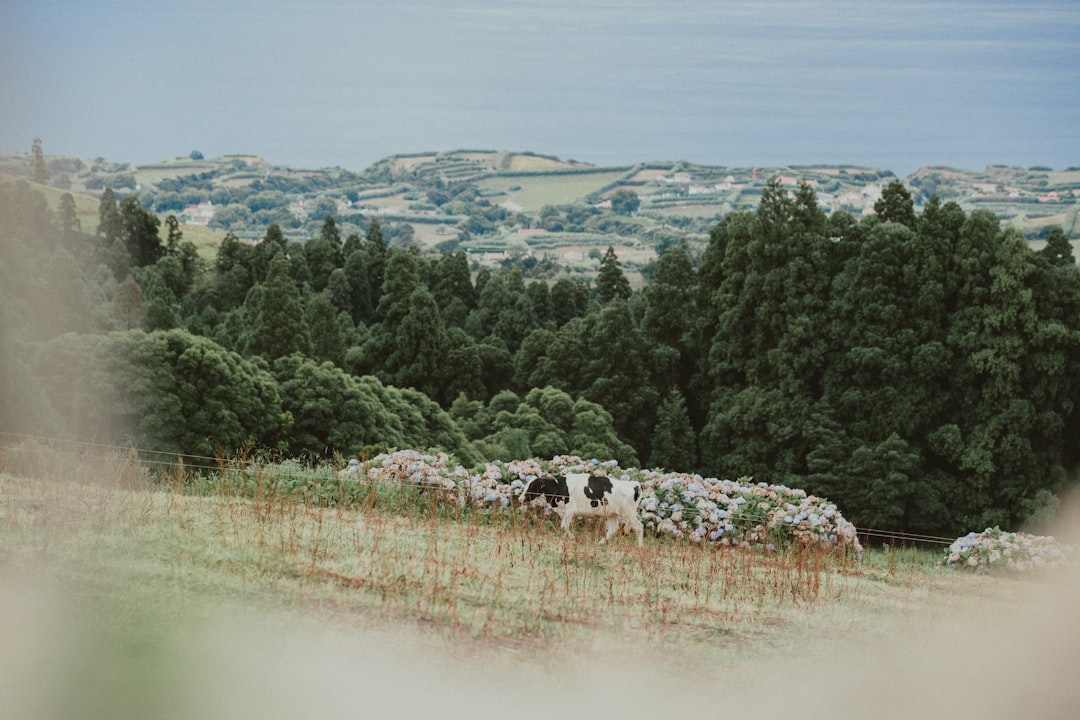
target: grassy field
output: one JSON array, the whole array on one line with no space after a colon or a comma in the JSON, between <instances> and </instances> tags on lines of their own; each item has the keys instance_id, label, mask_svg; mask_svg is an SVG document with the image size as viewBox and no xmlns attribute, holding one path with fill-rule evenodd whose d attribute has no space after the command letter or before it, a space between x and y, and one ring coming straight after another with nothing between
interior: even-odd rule
<instances>
[{"instance_id":1,"label":"grassy field","mask_svg":"<svg viewBox=\"0 0 1080 720\"><path fill-rule=\"evenodd\" d=\"M609 172L569 174L502 176L483 179L476 182L479 187L503 191L507 194L492 200L497 204L503 205L516 211L531 212L539 212L544 206L571 204L615 181L626 173L622 169Z\"/></svg>"},{"instance_id":2,"label":"grassy field","mask_svg":"<svg viewBox=\"0 0 1080 720\"><path fill-rule=\"evenodd\" d=\"M922 707L921 717L955 717L969 711L996 718L1031 704L1050 713L1078 699L1072 646L1080 637L1073 607L1077 578L1019 580L962 574L938 566L938 555L911 549L870 550L860 562L817 553L762 554L650 538L640 551L627 536L599 546L597 529L583 522L572 540L563 540L552 522L523 512L468 511L438 503L413 488L371 485L349 509L260 494L258 472L249 497L211 492L193 476L175 472L152 480L130 460L74 457L48 452L0 455L0 697L8 698L8 717L354 717L363 710L388 712L397 717L472 717L513 707L517 717L538 717L561 706L640 716L740 709L766 715L785 709L800 717L900 716L899 708Z\"/></svg>"},{"instance_id":3,"label":"grassy field","mask_svg":"<svg viewBox=\"0 0 1080 720\"><path fill-rule=\"evenodd\" d=\"M192 242L199 250L201 256L207 259L214 259L224 234L205 227L182 224L183 239ZM98 198L82 193L71 193L74 200L81 230L90 235L96 234L99 221L99 210L100 202ZM35 191L42 193L54 213L58 212L61 198L66 191L36 184L32 186ZM18 181L16 177L0 173L0 182L14 183ZM158 233L163 241L168 233L163 221Z\"/></svg>"}]
</instances>

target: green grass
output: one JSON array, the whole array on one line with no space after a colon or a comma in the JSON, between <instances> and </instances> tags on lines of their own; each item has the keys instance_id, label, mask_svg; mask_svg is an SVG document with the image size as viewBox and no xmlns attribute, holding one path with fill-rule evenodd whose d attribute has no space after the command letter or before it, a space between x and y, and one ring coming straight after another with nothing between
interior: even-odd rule
<instances>
[{"instance_id":1,"label":"green grass","mask_svg":"<svg viewBox=\"0 0 1080 720\"><path fill-rule=\"evenodd\" d=\"M336 697L358 682L374 693L416 673L454 698L478 679L491 678L494 694L516 696L511 679L536 671L566 679L566 669L624 662L640 670L623 678L653 708L664 678L684 678L707 669L732 682L773 661L818 663L848 653L853 645L895 645L924 626L950 627L977 609L1013 607L1023 584L1003 578L962 574L940 567L938 554L916 549L870 550L860 562L814 552L758 553L650 537L641 550L625 535L599 546L601 527L581 521L572 540L564 540L552 519L521 511L470 510L450 505L412 487L372 484L346 488L326 477L326 496L297 495L287 477L266 470L226 471L203 477L177 470L152 478L126 458L79 457L34 448L0 453L0 623L7 641L0 668L12 670L12 684L35 666L69 690L71 707L137 718L144 703L176 704L177 717L191 716L209 684L226 702L278 657L285 665L283 682L306 699L315 686ZM31 710L50 695L18 685ZM386 685L369 682L386 668L396 669ZM470 672L461 684L445 680L452 669ZM230 668L226 688L211 668ZM402 688L397 703L418 702ZM261 706L255 693L245 715ZM268 697L287 694L270 687Z\"/></svg>"},{"instance_id":2,"label":"green grass","mask_svg":"<svg viewBox=\"0 0 1080 720\"><path fill-rule=\"evenodd\" d=\"M565 205L578 202L588 195L619 179L625 174L625 169L610 172L584 173L578 174L570 173L543 175L501 176L482 179L477 182L478 186L506 192L506 196L498 198L499 204L511 203L525 212L537 212L547 205Z\"/></svg>"}]
</instances>

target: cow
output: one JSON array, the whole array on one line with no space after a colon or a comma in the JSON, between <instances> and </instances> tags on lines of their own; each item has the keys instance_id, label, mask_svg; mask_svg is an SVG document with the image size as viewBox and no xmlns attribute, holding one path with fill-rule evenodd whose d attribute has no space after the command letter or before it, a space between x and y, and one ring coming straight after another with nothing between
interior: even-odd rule
<instances>
[{"instance_id":1,"label":"cow","mask_svg":"<svg viewBox=\"0 0 1080 720\"><path fill-rule=\"evenodd\" d=\"M627 523L636 534L638 546L643 547L643 525L637 513L637 504L641 497L641 488L638 482L626 480L615 480L586 473L569 473L559 477L539 476L528 483L521 494L520 501L527 504L542 498L562 519L562 527L566 535L572 537L570 527L574 516L605 517L606 534L601 543L609 539L618 529L621 521Z\"/></svg>"}]
</instances>

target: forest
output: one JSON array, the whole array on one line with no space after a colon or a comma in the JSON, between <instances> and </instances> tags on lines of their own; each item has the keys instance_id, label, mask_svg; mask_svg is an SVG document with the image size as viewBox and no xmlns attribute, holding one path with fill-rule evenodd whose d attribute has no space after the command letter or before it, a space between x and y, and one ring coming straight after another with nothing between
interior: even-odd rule
<instances>
[{"instance_id":1,"label":"forest","mask_svg":"<svg viewBox=\"0 0 1080 720\"><path fill-rule=\"evenodd\" d=\"M406 447L444 449L463 465L564 454L724 478L746 477L827 497L862 527L951 535L987 527L1015 528L1053 513L1059 494L1075 484L1080 424L1080 273L1064 230L1052 229L1038 252L991 212L931 197L917 216L911 194L899 180L889 184L869 216L824 212L810 187L767 183L757 208L729 213L712 228L703 252L675 242L664 247L642 288L631 287L612 248L601 256L596 278L527 279L518 265L473 271L462 248L440 253L387 240L375 219L343 237L330 214L316 235L294 242L273 222L257 243L226 235L211 263L202 258L173 215L163 221L136 198L103 191L96 232L83 232L69 194L54 208L32 182L0 182L0 432L64 437L205 457L251 452L323 463Z\"/></svg>"}]
</instances>

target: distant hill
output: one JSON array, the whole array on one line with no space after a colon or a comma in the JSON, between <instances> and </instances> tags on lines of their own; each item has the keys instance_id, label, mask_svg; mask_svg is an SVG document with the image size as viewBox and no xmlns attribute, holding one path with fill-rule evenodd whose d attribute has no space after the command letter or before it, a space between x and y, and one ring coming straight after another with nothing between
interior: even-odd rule
<instances>
[{"instance_id":1,"label":"distant hill","mask_svg":"<svg viewBox=\"0 0 1080 720\"><path fill-rule=\"evenodd\" d=\"M181 157L145 166L61 156L46 156L51 187L83 199L79 205L87 231L97 225L93 204L106 186L121 196L136 193L144 205L162 215L175 214L188 225L184 235L210 251L226 232L258 240L272 221L282 226L288 236L299 240L318 233L327 215L333 215L343 236L363 230L377 219L394 243L416 243L444 250L466 248L477 267L516 256L587 273L596 264L596 254L611 244L630 273L641 269L654 258L657 246L680 240L703 244L712 226L730 212L755 208L765 184L774 177L794 189L800 181L811 183L825 212L869 213L884 186L897 177L890 170L841 165L740 168L677 162L644 162L628 166L605 167L528 152L467 150L391 155L357 174L340 168L302 169L275 166L255 155L226 155L212 159ZM1036 244L1052 225L1061 225L1072 239L1080 239L1080 167L1061 170L991 166L980 172L929 166L901 179L912 193L919 209L933 193L966 209L988 208ZM14 177L29 177L29 155L0 156L0 171ZM641 203L631 216L612 211L610 198L619 191L632 191Z\"/></svg>"}]
</instances>

